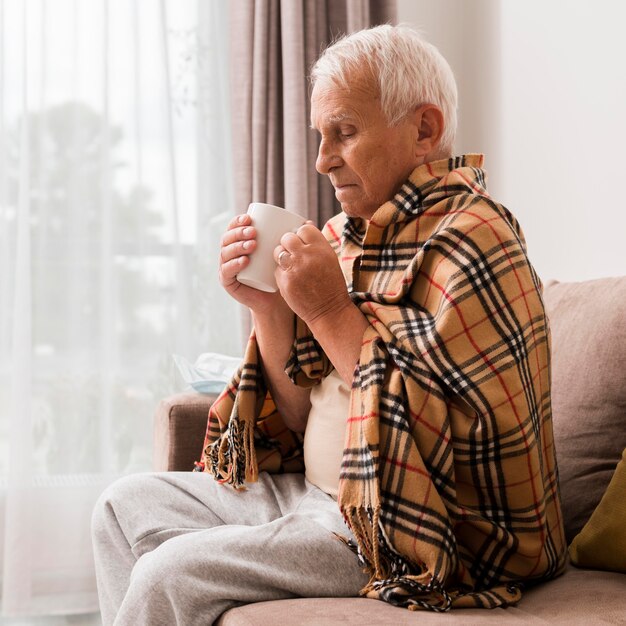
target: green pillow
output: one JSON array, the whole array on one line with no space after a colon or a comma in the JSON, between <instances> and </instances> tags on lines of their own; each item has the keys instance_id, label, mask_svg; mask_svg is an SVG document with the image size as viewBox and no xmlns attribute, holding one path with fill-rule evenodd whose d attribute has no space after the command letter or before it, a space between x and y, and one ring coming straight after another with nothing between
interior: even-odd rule
<instances>
[{"instance_id":1,"label":"green pillow","mask_svg":"<svg viewBox=\"0 0 626 626\"><path fill-rule=\"evenodd\" d=\"M626 573L626 449L623 450L621 460L617 466L606 491L594 512L579 534L575 536L569 548L570 562L579 567L616 571Z\"/></svg>"}]
</instances>

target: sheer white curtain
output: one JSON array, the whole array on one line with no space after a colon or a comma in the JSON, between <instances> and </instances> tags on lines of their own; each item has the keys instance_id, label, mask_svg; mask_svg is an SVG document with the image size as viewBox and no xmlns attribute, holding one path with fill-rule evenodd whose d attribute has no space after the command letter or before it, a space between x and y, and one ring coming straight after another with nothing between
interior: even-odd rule
<instances>
[{"instance_id":1,"label":"sheer white curtain","mask_svg":"<svg viewBox=\"0 0 626 626\"><path fill-rule=\"evenodd\" d=\"M118 475L151 468L152 415L159 399L183 387L173 368L171 353L181 353L191 360L204 351L238 354L240 347L238 308L221 293L216 276L217 242L233 210L232 203L227 61L228 29L225 3L190 0L0 0L0 539L2 617L80 613L98 610L88 523L93 504L103 487Z\"/></svg>"}]
</instances>

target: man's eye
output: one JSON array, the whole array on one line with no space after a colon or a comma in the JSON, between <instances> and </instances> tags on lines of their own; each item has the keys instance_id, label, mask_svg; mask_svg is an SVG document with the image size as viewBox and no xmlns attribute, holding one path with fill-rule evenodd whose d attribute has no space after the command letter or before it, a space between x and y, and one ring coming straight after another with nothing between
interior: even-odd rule
<instances>
[{"instance_id":1,"label":"man's eye","mask_svg":"<svg viewBox=\"0 0 626 626\"><path fill-rule=\"evenodd\" d=\"M353 131L342 131L341 130L340 135L342 138L349 138L355 135L355 132Z\"/></svg>"}]
</instances>

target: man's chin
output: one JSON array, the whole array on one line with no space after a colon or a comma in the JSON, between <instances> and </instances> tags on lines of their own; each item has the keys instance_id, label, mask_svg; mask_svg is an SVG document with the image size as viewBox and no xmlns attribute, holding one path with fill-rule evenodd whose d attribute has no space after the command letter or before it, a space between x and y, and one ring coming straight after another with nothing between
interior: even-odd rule
<instances>
[{"instance_id":1,"label":"man's chin","mask_svg":"<svg viewBox=\"0 0 626 626\"><path fill-rule=\"evenodd\" d=\"M370 208L359 203L351 202L340 202L341 209L348 217L368 219L374 214L375 210L371 210Z\"/></svg>"},{"instance_id":2,"label":"man's chin","mask_svg":"<svg viewBox=\"0 0 626 626\"><path fill-rule=\"evenodd\" d=\"M335 198L339 201L342 211L347 215L351 217L359 216L359 211L360 203L356 197L355 191L352 186L347 187L343 187L335 190Z\"/></svg>"},{"instance_id":3,"label":"man's chin","mask_svg":"<svg viewBox=\"0 0 626 626\"><path fill-rule=\"evenodd\" d=\"M354 209L353 204L348 202L340 202L340 205L342 210L346 215L350 217L355 217L359 215L354 211Z\"/></svg>"}]
</instances>

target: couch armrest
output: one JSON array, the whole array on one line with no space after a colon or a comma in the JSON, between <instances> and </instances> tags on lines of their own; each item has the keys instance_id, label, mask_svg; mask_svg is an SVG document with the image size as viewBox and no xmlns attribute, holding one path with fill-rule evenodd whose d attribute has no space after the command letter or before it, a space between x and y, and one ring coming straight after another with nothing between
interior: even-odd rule
<instances>
[{"instance_id":1,"label":"couch armrest","mask_svg":"<svg viewBox=\"0 0 626 626\"><path fill-rule=\"evenodd\" d=\"M200 459L206 428L209 408L218 395L206 395L193 392L187 392L171 396L161 401L154 416L154 433L153 466L155 471L189 471L193 469L195 461Z\"/></svg>"}]
</instances>

